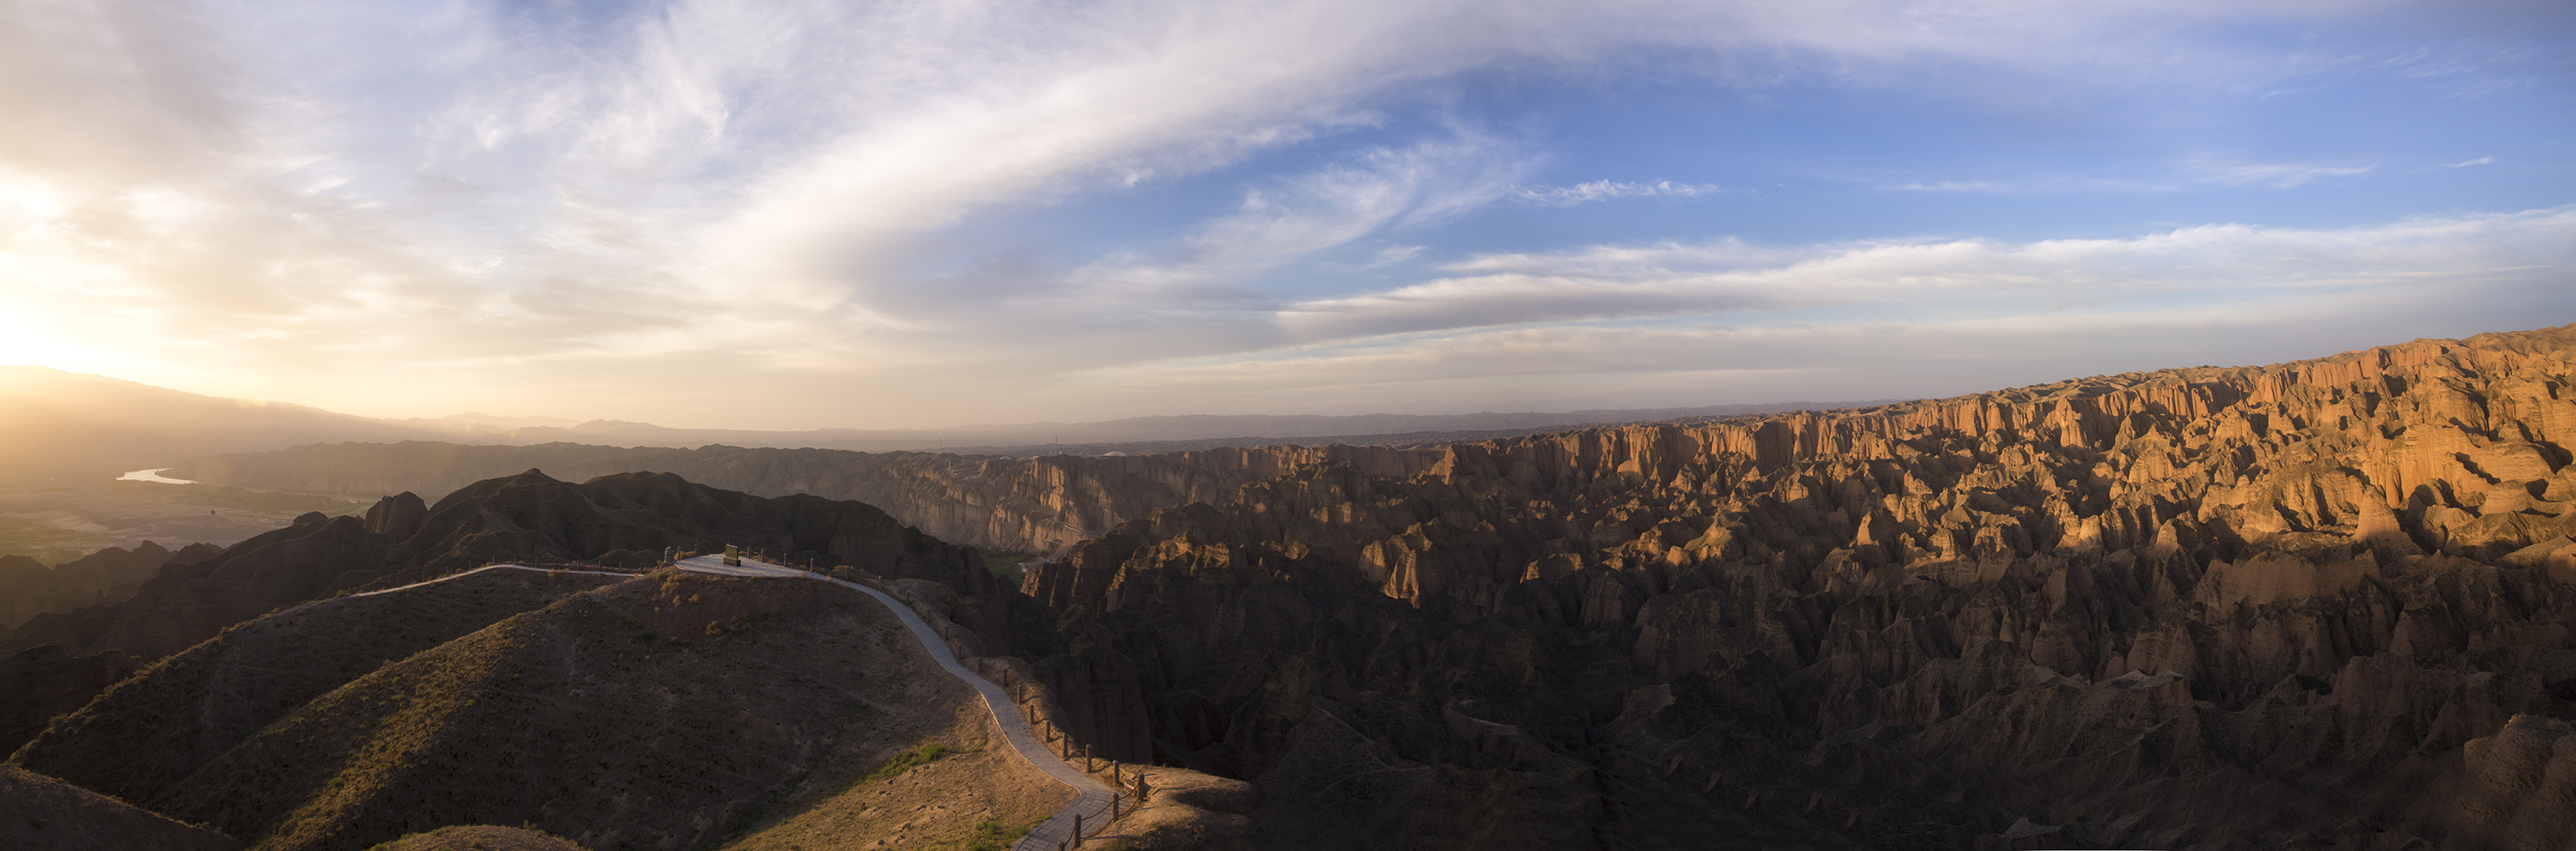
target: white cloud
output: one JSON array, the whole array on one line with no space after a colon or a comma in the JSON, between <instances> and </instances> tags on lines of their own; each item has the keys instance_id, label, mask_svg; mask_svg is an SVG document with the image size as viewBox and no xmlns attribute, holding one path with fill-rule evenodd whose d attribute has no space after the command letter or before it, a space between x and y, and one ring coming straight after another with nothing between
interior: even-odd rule
<instances>
[{"instance_id":1,"label":"white cloud","mask_svg":"<svg viewBox=\"0 0 2576 851\"><path fill-rule=\"evenodd\" d=\"M2192 182L2230 186L2256 185L2279 189L2293 188L2324 178L2357 176L2374 170L2374 165L2294 163L2254 163L2218 160L2200 160L2188 164Z\"/></svg>"},{"instance_id":2,"label":"white cloud","mask_svg":"<svg viewBox=\"0 0 2576 851\"><path fill-rule=\"evenodd\" d=\"M1619 182L1606 180L1597 180L1572 186L1522 188L1513 192L1511 197L1520 203L1549 206L1569 206L1595 201L1635 197L1695 197L1720 194L1728 191L1722 187L1710 184L1694 184L1659 181L1652 183Z\"/></svg>"},{"instance_id":3,"label":"white cloud","mask_svg":"<svg viewBox=\"0 0 2576 851\"><path fill-rule=\"evenodd\" d=\"M1363 268L1374 268L1392 265L1409 261L1427 251L1429 246L1413 245L1395 245L1380 249Z\"/></svg>"},{"instance_id":4,"label":"white cloud","mask_svg":"<svg viewBox=\"0 0 2576 851\"><path fill-rule=\"evenodd\" d=\"M2434 335L2539 327L2575 319L2576 207L2514 214L2417 219L2358 229L2306 230L2213 226L2111 240L1892 242L1761 251L1732 244L1655 246L1477 258L1450 268L1497 271L1296 306L1280 316L1297 343L1257 352L1140 363L1090 371L1068 393L1094 399L1185 393L1208 409L1364 411L1410 399L1414 410L1520 409L1512 399L1542 398L1568 405L1625 406L1946 395L2085 374L2197 364L2258 364Z\"/></svg>"},{"instance_id":5,"label":"white cloud","mask_svg":"<svg viewBox=\"0 0 2576 851\"><path fill-rule=\"evenodd\" d=\"M1888 184L1882 187L1898 191L1973 194L2008 194L2021 195L2090 192L2148 193L2175 192L2202 186L2252 186L2274 189L2291 189L2324 179L2359 176L2377 170L2375 164L2250 162L2218 158L2195 158L2136 176L2063 175L1999 180L1935 180Z\"/></svg>"},{"instance_id":6,"label":"white cloud","mask_svg":"<svg viewBox=\"0 0 2576 851\"><path fill-rule=\"evenodd\" d=\"M1477 256L1435 280L1330 297L1265 281L1296 264L1402 239L1503 199L1541 205L1719 192L1704 184L1602 182L1515 190L1544 152L1470 130L1386 131L1382 109L1423 96L1408 88L1474 71L1613 74L1646 55L1683 56L1697 78L1755 89L1794 79L1904 86L1932 67L2115 86L2254 84L2308 72L2310 59L2189 39L2214 23L2355 15L2346 5L2245 11L2235 3L1625 3L1321 2L1076 4L676 0L601 20L574 4L23 0L0 14L0 309L52 334L60 363L200 390L410 415L489 407L659 419L680 399L812 424L861 425L1025 416L999 407L1061 372L1115 370L1174 356L1229 357L1383 334L1848 305L1877 292L2040 293L2036 279L2071 269L2114 278L2118 261L2188 267L2184 254L2114 246L2057 249L1965 243L1767 248L1730 243ZM1240 205L1081 257L1009 259L954 274L916 269L966 222L1226 167L1363 126L1388 135L1284 177L1248 177ZM2189 179L2287 187L2368 166L2218 164ZM1424 249L1395 245L1362 266L1387 275ZM923 399L901 410L851 399ZM2250 274L2211 259L2212 277Z\"/></svg>"},{"instance_id":7,"label":"white cloud","mask_svg":"<svg viewBox=\"0 0 2576 851\"><path fill-rule=\"evenodd\" d=\"M2446 167L2456 168L2477 165L2491 164L2495 162L2494 158L2490 156L2481 157L2461 162L2448 164Z\"/></svg>"},{"instance_id":8,"label":"white cloud","mask_svg":"<svg viewBox=\"0 0 2576 851\"><path fill-rule=\"evenodd\" d=\"M2212 225L2125 239L2065 239L2013 244L1985 240L1895 241L1758 250L1733 241L1694 246L1600 247L1558 254L1484 256L1448 267L1460 274L1374 293L1304 302L1282 311L1281 320L1295 339L1314 341L1556 321L1709 315L1744 315L1820 309L1956 316L2059 306L2188 298L2197 303L2224 302L2275 291L2346 292L2558 274L2576 265L2576 207L2514 214L2415 220L2355 229L2309 230Z\"/></svg>"},{"instance_id":9,"label":"white cloud","mask_svg":"<svg viewBox=\"0 0 2576 851\"><path fill-rule=\"evenodd\" d=\"M1016 269L1005 299L923 305L918 310L950 321L1011 329L1052 339L1067 350L1049 361L1058 370L1184 354L1236 351L1279 341L1271 316L1281 300L1257 284L1265 275L1366 239L1435 224L1503 196L1531 164L1500 139L1467 133L1400 149L1372 149L1308 172L1264 182L1246 191L1235 208L1160 246L1114 254L1062 272ZM1420 246L1395 246L1374 253L1372 267L1400 262L1425 250ZM1024 312L997 314L996 305Z\"/></svg>"}]
</instances>

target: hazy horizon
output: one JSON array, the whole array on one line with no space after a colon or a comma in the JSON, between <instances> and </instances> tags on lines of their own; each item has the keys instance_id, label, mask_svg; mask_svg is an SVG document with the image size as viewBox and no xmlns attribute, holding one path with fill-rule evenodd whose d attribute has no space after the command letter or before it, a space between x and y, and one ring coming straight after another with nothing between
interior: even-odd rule
<instances>
[{"instance_id":1,"label":"hazy horizon","mask_svg":"<svg viewBox=\"0 0 2576 851\"><path fill-rule=\"evenodd\" d=\"M959 439L976 439L1038 427L1072 427L1160 420L1318 419L1340 421L1380 418L1549 417L1578 414L1614 415L1672 413L1732 408L1755 409L1788 409L1792 406L1844 406L1878 404L1899 400L1805 400L1643 408L1433 412L1429 413L1365 412L1346 414L1318 414L1291 412L1258 412L1235 414L1160 414L1078 421L977 422L867 429L828 425L801 429L748 429L693 424L685 421L651 422L598 417L516 416L470 411L435 417L369 418L391 423L426 421L474 424L506 429L547 429L582 432L584 427L604 424L646 426L677 431L771 431L788 434L826 431L959 432ZM290 399L246 399L208 395L209 399L306 408L333 414L349 413ZM1308 428L1295 434L1208 434L1221 437L1287 437L1355 435L1359 432L1319 432ZM161 390L175 390L111 376L55 370L71 376L102 379ZM0 394L26 398L30 388L6 386L7 373L0 371ZM0 370L29 367L55 369L41 364L0 364Z\"/></svg>"},{"instance_id":2,"label":"hazy horizon","mask_svg":"<svg viewBox=\"0 0 2576 851\"><path fill-rule=\"evenodd\" d=\"M2576 319L2576 107L2576 10L2539 2L1622 4L1322 3L1042 5L915 3L345 4L313 9L209 0L169 4L12 4L0 17L0 358L214 396L275 400L382 419L439 418L465 411L707 429L910 429L1187 415L1544 412L1950 396L2105 372L2278 362L2415 339L2554 326Z\"/></svg>"}]
</instances>

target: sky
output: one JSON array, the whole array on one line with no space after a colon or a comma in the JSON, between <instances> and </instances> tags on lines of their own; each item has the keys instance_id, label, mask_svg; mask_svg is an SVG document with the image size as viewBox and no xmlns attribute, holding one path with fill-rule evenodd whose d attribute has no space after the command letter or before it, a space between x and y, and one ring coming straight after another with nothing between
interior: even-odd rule
<instances>
[{"instance_id":1,"label":"sky","mask_svg":"<svg viewBox=\"0 0 2576 851\"><path fill-rule=\"evenodd\" d=\"M489 412L726 428L889 428L1179 414L1530 411L1936 397L2136 369L2271 363L2402 341L2576 323L2576 6L2558 2L1570 2L1339 0L1292 2L292 2L0 0L0 363L32 363L213 395L278 400L385 418Z\"/></svg>"}]
</instances>

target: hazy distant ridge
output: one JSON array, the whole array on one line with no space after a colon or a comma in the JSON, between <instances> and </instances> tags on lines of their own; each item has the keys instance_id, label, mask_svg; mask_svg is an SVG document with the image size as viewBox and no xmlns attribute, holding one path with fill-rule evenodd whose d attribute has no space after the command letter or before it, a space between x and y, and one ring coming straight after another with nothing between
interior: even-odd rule
<instances>
[{"instance_id":1,"label":"hazy distant ridge","mask_svg":"<svg viewBox=\"0 0 2576 851\"><path fill-rule=\"evenodd\" d=\"M648 423L608 420L511 428L512 424L566 420L467 413L436 419L373 419L294 404L214 397L38 366L0 366L0 468L0 472L45 473L162 467L207 454L269 451L316 443L428 440L481 445L587 444L626 447L690 448L714 444L748 447L898 451L973 447L999 454L1025 454L1058 444L1110 444L1090 451L1144 452L1330 438L1379 445L1485 439L1530 429L1877 404L1800 402L1672 408L1420 415L1192 415L1140 417L1093 422L970 425L936 429L827 429L800 431L671 428Z\"/></svg>"},{"instance_id":2,"label":"hazy distant ridge","mask_svg":"<svg viewBox=\"0 0 2576 851\"><path fill-rule=\"evenodd\" d=\"M846 449L864 451L971 449L1016 455L1055 444L1147 444L1169 442L1199 442L1194 446L1118 446L1119 451L1165 451L1214 445L1256 445L1259 441L1331 438L1347 443L1359 438L1424 435L1418 442L1485 439L1501 433L1600 423L1646 422L1680 418L1860 407L1894 400L1850 402L1794 402L1667 408L1422 415L1400 414L1322 415L1178 415L1139 417L1090 422L968 425L938 429L898 430L826 429L807 431L777 431L669 428L645 423L597 420L567 427L533 427L492 434L450 438L475 442L525 444L559 442L632 446L690 447L713 444L753 447Z\"/></svg>"},{"instance_id":3,"label":"hazy distant ridge","mask_svg":"<svg viewBox=\"0 0 2576 851\"><path fill-rule=\"evenodd\" d=\"M47 473L165 466L208 453L260 451L319 441L392 441L450 438L440 431L291 404L204 396L100 376L66 372L40 366L0 366L0 473Z\"/></svg>"}]
</instances>

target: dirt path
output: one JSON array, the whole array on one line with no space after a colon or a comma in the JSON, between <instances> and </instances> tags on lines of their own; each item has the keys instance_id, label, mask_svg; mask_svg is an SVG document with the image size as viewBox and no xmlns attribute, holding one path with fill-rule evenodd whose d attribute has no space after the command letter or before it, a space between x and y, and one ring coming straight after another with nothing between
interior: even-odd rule
<instances>
[{"instance_id":1,"label":"dirt path","mask_svg":"<svg viewBox=\"0 0 2576 851\"><path fill-rule=\"evenodd\" d=\"M635 572L617 571L575 570L514 564L493 564L432 579L391 588L355 593L308 601L277 613L281 614L337 600L396 592L460 578L485 571L500 569L512 569L538 572L637 577L644 574Z\"/></svg>"},{"instance_id":2,"label":"dirt path","mask_svg":"<svg viewBox=\"0 0 2576 851\"><path fill-rule=\"evenodd\" d=\"M1070 845L1077 819L1091 829L1106 825L1116 792L1056 757L1022 715L1006 690L959 662L941 637L906 604L876 589L806 571L745 560L740 566L725 565L720 556L702 556L680 561L680 569L715 575L772 578L799 578L826 581L865 593L878 600L900 619L941 667L980 693L992 717L1019 755L1033 767L1077 791L1079 798L1021 839L1013 851L1054 851L1060 842Z\"/></svg>"},{"instance_id":3,"label":"dirt path","mask_svg":"<svg viewBox=\"0 0 2576 851\"><path fill-rule=\"evenodd\" d=\"M980 693L993 719L1019 756L1039 771L1075 790L1080 797L1017 842L1013 851L1054 851L1061 843L1070 846L1077 820L1094 830L1107 824L1117 792L1056 757L1024 717L1006 690L959 662L942 637L906 605L878 589L806 571L747 560L739 566L726 565L720 556L700 556L679 561L678 568L702 574L758 578L800 578L829 582L865 593L887 607L903 623L942 668ZM560 569L514 564L497 564L399 587L348 595L352 597L388 593L455 579L488 570L512 569L548 572ZM642 574L611 571L561 570L567 573L631 576ZM294 608L331 602L327 599L308 602Z\"/></svg>"}]
</instances>

